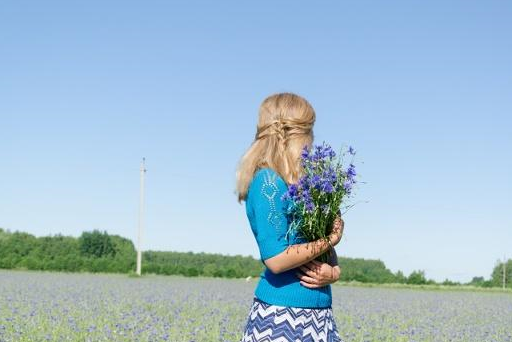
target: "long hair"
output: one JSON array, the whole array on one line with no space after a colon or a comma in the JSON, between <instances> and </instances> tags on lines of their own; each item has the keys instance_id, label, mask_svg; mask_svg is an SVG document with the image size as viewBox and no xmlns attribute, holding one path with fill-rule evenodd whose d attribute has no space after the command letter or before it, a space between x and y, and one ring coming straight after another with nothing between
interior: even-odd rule
<instances>
[{"instance_id":1,"label":"long hair","mask_svg":"<svg viewBox=\"0 0 512 342\"><path fill-rule=\"evenodd\" d=\"M305 145L311 146L314 138L313 127L316 117L315 111L308 101L300 96L292 93L278 93L269 96L260 104L258 122L254 140L239 162L236 173L236 193L238 193L238 202L245 200L250 182L255 172L260 168L269 167L279 174L288 185L297 182L303 172L300 162L301 151Z\"/></svg>"}]
</instances>

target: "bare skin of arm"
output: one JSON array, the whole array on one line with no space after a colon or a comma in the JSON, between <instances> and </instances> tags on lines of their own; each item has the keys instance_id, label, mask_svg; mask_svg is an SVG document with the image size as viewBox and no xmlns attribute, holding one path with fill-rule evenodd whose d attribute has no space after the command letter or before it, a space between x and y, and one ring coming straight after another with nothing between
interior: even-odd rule
<instances>
[{"instance_id":1,"label":"bare skin of arm","mask_svg":"<svg viewBox=\"0 0 512 342\"><path fill-rule=\"evenodd\" d=\"M299 267L300 271L297 272L296 275L301 281L302 285L309 288L316 288L328 285L337 282L339 279L341 274L341 270L338 264L336 249L332 248L331 260L327 263L323 263L313 260Z\"/></svg>"},{"instance_id":2,"label":"bare skin of arm","mask_svg":"<svg viewBox=\"0 0 512 342\"><path fill-rule=\"evenodd\" d=\"M320 239L311 242L300 244L291 245L284 251L264 261L265 264L269 270L275 274L278 274L300 266L311 261L331 248L328 241L324 239ZM344 222L339 215L335 220L332 232L328 237L332 245L335 246L340 241L343 230Z\"/></svg>"}]
</instances>

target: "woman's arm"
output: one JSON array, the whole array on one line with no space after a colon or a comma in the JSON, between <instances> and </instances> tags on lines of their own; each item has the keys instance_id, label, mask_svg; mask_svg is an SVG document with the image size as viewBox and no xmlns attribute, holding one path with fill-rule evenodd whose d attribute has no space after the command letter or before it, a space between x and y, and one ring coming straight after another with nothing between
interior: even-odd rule
<instances>
[{"instance_id":1,"label":"woman's arm","mask_svg":"<svg viewBox=\"0 0 512 342\"><path fill-rule=\"evenodd\" d=\"M292 245L288 246L284 251L268 259L264 260L265 265L275 274L277 274L297 267L314 259L331 248L328 242L322 238L311 242Z\"/></svg>"},{"instance_id":2,"label":"woman's arm","mask_svg":"<svg viewBox=\"0 0 512 342\"><path fill-rule=\"evenodd\" d=\"M299 267L301 272L297 272L296 275L301 281L301 285L310 288L316 288L328 285L336 282L340 279L341 270L338 264L337 259L336 251L333 247L332 251L331 258L327 263L320 262L313 260Z\"/></svg>"},{"instance_id":3,"label":"woman's arm","mask_svg":"<svg viewBox=\"0 0 512 342\"><path fill-rule=\"evenodd\" d=\"M335 248L332 248L332 251L330 264L332 267L332 277L335 281L339 280L341 272L341 270L338 264L338 258L337 253ZM341 232L342 236L343 232L344 225L342 221ZM340 210L338 210L338 215L341 215Z\"/></svg>"},{"instance_id":4,"label":"woman's arm","mask_svg":"<svg viewBox=\"0 0 512 342\"><path fill-rule=\"evenodd\" d=\"M332 247L339 243L344 229L344 220L339 216L337 216L333 224L333 228L331 233L328 237L328 241L325 239L319 239L314 241L301 244L296 244L288 246L284 251L270 258L264 260L265 265L274 273L277 274L292 269L309 262L330 249ZM335 252L334 248L331 249Z\"/></svg>"},{"instance_id":5,"label":"woman's arm","mask_svg":"<svg viewBox=\"0 0 512 342\"><path fill-rule=\"evenodd\" d=\"M340 276L341 270L338 264L338 259L337 254L335 249L333 247L332 252L333 252L331 256L332 256L330 264L332 267L332 277L335 281L339 280Z\"/></svg>"}]
</instances>

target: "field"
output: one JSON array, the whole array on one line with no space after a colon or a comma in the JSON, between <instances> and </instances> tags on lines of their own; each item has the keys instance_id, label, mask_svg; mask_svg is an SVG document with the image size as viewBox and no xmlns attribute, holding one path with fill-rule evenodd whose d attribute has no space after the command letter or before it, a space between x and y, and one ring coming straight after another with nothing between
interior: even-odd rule
<instances>
[{"instance_id":1,"label":"field","mask_svg":"<svg viewBox=\"0 0 512 342\"><path fill-rule=\"evenodd\" d=\"M0 341L195 341L199 342L220 341L237 342L240 338L252 300L256 280L207 278L189 278L178 276L147 276L139 278L122 275L92 274L75 274L0 270ZM339 332L345 342L361 341L450 341L501 342L512 341L512 293L474 291L432 291L404 288L364 287L333 285L333 308Z\"/></svg>"}]
</instances>

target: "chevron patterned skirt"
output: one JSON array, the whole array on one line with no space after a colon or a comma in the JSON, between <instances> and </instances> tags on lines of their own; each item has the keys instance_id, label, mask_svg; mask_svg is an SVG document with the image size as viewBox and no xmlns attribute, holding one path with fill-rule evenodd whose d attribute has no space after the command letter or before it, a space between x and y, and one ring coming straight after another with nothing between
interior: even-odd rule
<instances>
[{"instance_id":1,"label":"chevron patterned skirt","mask_svg":"<svg viewBox=\"0 0 512 342\"><path fill-rule=\"evenodd\" d=\"M343 342L339 336L331 307L325 308L304 308L280 306L266 303L255 297L249 313L243 335L240 342Z\"/></svg>"}]
</instances>

